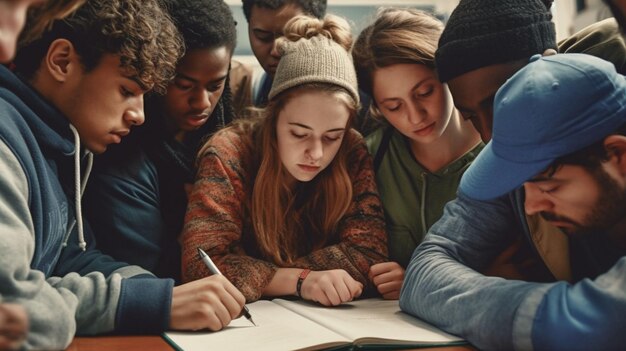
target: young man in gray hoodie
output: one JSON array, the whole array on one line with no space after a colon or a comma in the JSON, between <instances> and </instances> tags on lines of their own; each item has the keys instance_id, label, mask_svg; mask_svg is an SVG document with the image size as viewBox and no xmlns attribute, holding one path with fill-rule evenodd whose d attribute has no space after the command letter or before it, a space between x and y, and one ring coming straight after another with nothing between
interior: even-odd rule
<instances>
[{"instance_id":1,"label":"young man in gray hoodie","mask_svg":"<svg viewBox=\"0 0 626 351\"><path fill-rule=\"evenodd\" d=\"M181 50L181 41L175 28L155 0L89 0L65 20L58 21L38 39L18 50L14 72L0 66L0 175L0 293L5 301L17 303L26 309L30 325L24 348L61 349L68 345L75 334L124 333L158 333L168 329L220 329L240 313L245 299L235 287L221 276L209 277L176 288L169 279L157 279L143 269L115 261L96 250L89 226L82 218L81 198L91 166L92 153L103 153L109 144L118 143L133 127L144 123L143 96L149 90L161 91L172 75Z\"/></svg>"}]
</instances>

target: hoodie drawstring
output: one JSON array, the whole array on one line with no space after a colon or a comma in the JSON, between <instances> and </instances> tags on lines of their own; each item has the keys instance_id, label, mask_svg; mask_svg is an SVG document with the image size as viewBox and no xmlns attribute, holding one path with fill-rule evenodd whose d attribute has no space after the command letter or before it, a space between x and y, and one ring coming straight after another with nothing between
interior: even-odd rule
<instances>
[{"instance_id":1,"label":"hoodie drawstring","mask_svg":"<svg viewBox=\"0 0 626 351\"><path fill-rule=\"evenodd\" d=\"M74 189L75 193L74 202L75 200L75 219L71 224L66 234L63 246L67 246L67 241L75 225L78 224L78 232L79 246L84 252L86 249L86 243L84 237L82 215L82 210L81 199L85 189L93 164L93 155L89 150L84 150L87 157L87 164L84 176L81 178L80 174L81 170L80 165L81 156L80 147L80 140L79 135L75 127L70 124L70 128L73 132L75 144L74 161L75 185Z\"/></svg>"}]
</instances>

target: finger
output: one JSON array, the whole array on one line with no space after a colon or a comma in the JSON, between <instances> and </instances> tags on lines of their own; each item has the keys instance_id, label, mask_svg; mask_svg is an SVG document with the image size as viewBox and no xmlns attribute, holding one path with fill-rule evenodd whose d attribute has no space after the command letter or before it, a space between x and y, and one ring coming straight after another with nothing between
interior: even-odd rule
<instances>
[{"instance_id":1,"label":"finger","mask_svg":"<svg viewBox=\"0 0 626 351\"><path fill-rule=\"evenodd\" d=\"M243 309L244 304L239 301L232 295L228 291L224 291L224 295L221 300L229 314L231 320L241 316Z\"/></svg>"},{"instance_id":2,"label":"finger","mask_svg":"<svg viewBox=\"0 0 626 351\"><path fill-rule=\"evenodd\" d=\"M209 300L204 302L204 305L202 311L202 328L207 328L213 331L221 330L223 327L229 323L231 319L230 314L226 308L219 300L215 295Z\"/></svg>"},{"instance_id":3,"label":"finger","mask_svg":"<svg viewBox=\"0 0 626 351\"><path fill-rule=\"evenodd\" d=\"M389 292L389 293L382 295L384 300L398 300L400 295L400 291L399 290L397 291Z\"/></svg>"},{"instance_id":4,"label":"finger","mask_svg":"<svg viewBox=\"0 0 626 351\"><path fill-rule=\"evenodd\" d=\"M334 285L330 285L326 286L323 290L324 293L330 305L333 306L339 305L342 302L340 297Z\"/></svg>"},{"instance_id":5,"label":"finger","mask_svg":"<svg viewBox=\"0 0 626 351\"><path fill-rule=\"evenodd\" d=\"M349 288L351 293L351 300L352 300L360 296L362 292L363 288L363 284L355 280L352 280L348 285Z\"/></svg>"},{"instance_id":6,"label":"finger","mask_svg":"<svg viewBox=\"0 0 626 351\"><path fill-rule=\"evenodd\" d=\"M336 291L340 299L339 303L347 302L352 300L352 293L348 285L348 283L343 280L339 280L334 286Z\"/></svg>"},{"instance_id":7,"label":"finger","mask_svg":"<svg viewBox=\"0 0 626 351\"><path fill-rule=\"evenodd\" d=\"M370 273L373 277L374 276L388 272L394 269L399 266L399 264L395 262L391 261L390 262L386 262L375 264L370 267Z\"/></svg>"},{"instance_id":8,"label":"finger","mask_svg":"<svg viewBox=\"0 0 626 351\"><path fill-rule=\"evenodd\" d=\"M369 277L371 279L376 276L386 271L385 267L385 263L378 263L380 264L375 264L371 266L370 265L369 274L368 273Z\"/></svg>"},{"instance_id":9,"label":"finger","mask_svg":"<svg viewBox=\"0 0 626 351\"><path fill-rule=\"evenodd\" d=\"M393 270L376 276L372 282L377 286L381 284L383 284L394 281L402 281L404 277L404 270L402 267L398 266Z\"/></svg>"},{"instance_id":10,"label":"finger","mask_svg":"<svg viewBox=\"0 0 626 351\"><path fill-rule=\"evenodd\" d=\"M228 294L232 296L242 308L246 301L246 300L244 296L238 288L224 277L225 282L224 285L223 285Z\"/></svg>"},{"instance_id":11,"label":"finger","mask_svg":"<svg viewBox=\"0 0 626 351\"><path fill-rule=\"evenodd\" d=\"M207 328L212 331L218 331L222 329L223 325L221 321L217 315L216 315L213 310L212 313L207 314L205 317L205 321L206 325L198 329L203 329Z\"/></svg>"},{"instance_id":12,"label":"finger","mask_svg":"<svg viewBox=\"0 0 626 351\"><path fill-rule=\"evenodd\" d=\"M382 295L384 295L394 291L400 291L402 285L402 281L392 281L384 284L378 285L377 288L378 292Z\"/></svg>"}]
</instances>

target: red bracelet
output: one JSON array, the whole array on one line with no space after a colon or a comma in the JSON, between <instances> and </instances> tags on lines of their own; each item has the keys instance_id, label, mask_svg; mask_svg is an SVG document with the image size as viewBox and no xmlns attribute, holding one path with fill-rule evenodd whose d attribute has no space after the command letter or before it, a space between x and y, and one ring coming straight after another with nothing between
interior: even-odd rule
<instances>
[{"instance_id":1,"label":"red bracelet","mask_svg":"<svg viewBox=\"0 0 626 351\"><path fill-rule=\"evenodd\" d=\"M311 271L310 269L303 269L298 278L298 279L296 287L296 294L298 297L302 297L301 294L301 290L302 284L304 280L308 275Z\"/></svg>"}]
</instances>

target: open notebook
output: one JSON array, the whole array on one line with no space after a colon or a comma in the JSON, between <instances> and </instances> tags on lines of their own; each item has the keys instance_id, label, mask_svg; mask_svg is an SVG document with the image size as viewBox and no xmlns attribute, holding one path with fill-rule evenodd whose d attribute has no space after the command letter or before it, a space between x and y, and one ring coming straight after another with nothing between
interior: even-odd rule
<instances>
[{"instance_id":1,"label":"open notebook","mask_svg":"<svg viewBox=\"0 0 626 351\"><path fill-rule=\"evenodd\" d=\"M257 327L244 318L235 319L228 327L218 332L166 332L165 337L176 349L189 351L200 350L253 350L257 351L298 350L317 350L331 348L370 348L385 349L465 344L463 340L440 330L400 311L398 302L379 299L370 299L360 300L334 307L325 307L305 301L292 301L276 299L270 301L258 301L247 305Z\"/></svg>"}]
</instances>

